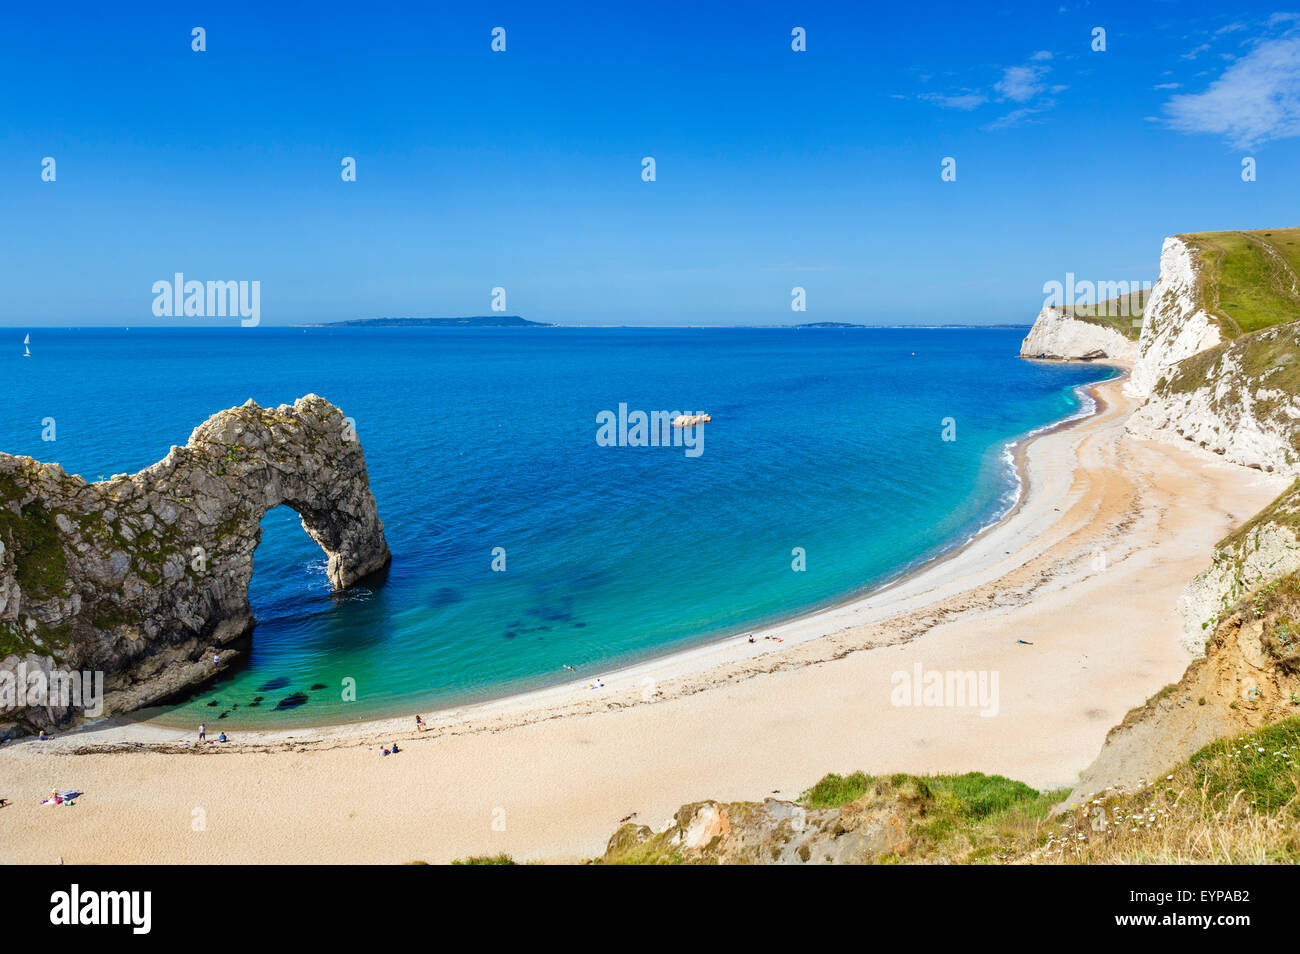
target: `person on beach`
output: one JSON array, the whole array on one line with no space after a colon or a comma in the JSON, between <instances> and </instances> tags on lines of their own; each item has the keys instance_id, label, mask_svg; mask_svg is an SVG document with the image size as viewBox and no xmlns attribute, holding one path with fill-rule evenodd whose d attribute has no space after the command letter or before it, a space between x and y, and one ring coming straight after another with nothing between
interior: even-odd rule
<instances>
[{"instance_id":1,"label":"person on beach","mask_svg":"<svg viewBox=\"0 0 1300 954\"><path fill-rule=\"evenodd\" d=\"M38 741L45 741L49 740L49 737L43 729L41 729L38 736Z\"/></svg>"},{"instance_id":2,"label":"person on beach","mask_svg":"<svg viewBox=\"0 0 1300 954\"><path fill-rule=\"evenodd\" d=\"M205 725L201 723L199 727L198 738L200 742L206 741L206 730Z\"/></svg>"},{"instance_id":3,"label":"person on beach","mask_svg":"<svg viewBox=\"0 0 1300 954\"><path fill-rule=\"evenodd\" d=\"M392 745L391 752L393 754L397 754L400 750L397 743L395 741Z\"/></svg>"},{"instance_id":4,"label":"person on beach","mask_svg":"<svg viewBox=\"0 0 1300 954\"><path fill-rule=\"evenodd\" d=\"M424 721L421 716L417 714L415 717L415 721L417 732L424 731L427 727Z\"/></svg>"},{"instance_id":5,"label":"person on beach","mask_svg":"<svg viewBox=\"0 0 1300 954\"><path fill-rule=\"evenodd\" d=\"M219 735L217 741L223 743L229 740L223 730Z\"/></svg>"}]
</instances>

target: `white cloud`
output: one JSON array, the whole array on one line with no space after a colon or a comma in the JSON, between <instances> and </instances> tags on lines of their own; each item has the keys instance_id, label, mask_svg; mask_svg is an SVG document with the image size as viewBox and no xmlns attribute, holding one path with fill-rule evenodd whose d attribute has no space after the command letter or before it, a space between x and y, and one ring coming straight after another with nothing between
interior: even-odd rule
<instances>
[{"instance_id":1,"label":"white cloud","mask_svg":"<svg viewBox=\"0 0 1300 954\"><path fill-rule=\"evenodd\" d=\"M1189 133L1210 133L1222 136L1235 148L1248 148L1267 141L1300 135L1300 36L1264 41L1231 66L1202 93L1175 95L1164 106L1170 128Z\"/></svg>"},{"instance_id":2,"label":"white cloud","mask_svg":"<svg viewBox=\"0 0 1300 954\"><path fill-rule=\"evenodd\" d=\"M1026 65L1005 68L1002 79L995 84L995 89L1003 99L1021 103L1027 102L1043 90L1042 79L1047 71L1046 67Z\"/></svg>"},{"instance_id":3,"label":"white cloud","mask_svg":"<svg viewBox=\"0 0 1300 954\"><path fill-rule=\"evenodd\" d=\"M1033 108L1020 108L1008 113L988 124L985 128L991 130L1010 128L1023 124L1032 116L1043 110Z\"/></svg>"},{"instance_id":4,"label":"white cloud","mask_svg":"<svg viewBox=\"0 0 1300 954\"><path fill-rule=\"evenodd\" d=\"M1034 114L1043 112L1056 106L1054 100L1043 94L1049 91L1046 80L1052 69L1048 62L1054 57L1050 51L1041 50L1031 54L1025 64L1003 68L1001 78L994 83L992 91L968 88L949 93L921 93L918 98L943 108L971 111L991 102L1022 104L1023 108L1015 109L992 122L986 129L1000 129L1018 125ZM1068 88L1064 85L1058 84L1050 87L1050 94L1056 94Z\"/></svg>"},{"instance_id":5,"label":"white cloud","mask_svg":"<svg viewBox=\"0 0 1300 954\"><path fill-rule=\"evenodd\" d=\"M935 93L923 94L919 98L945 108L956 109L966 111L972 110L987 102L987 96L977 92L965 92L957 94L949 95Z\"/></svg>"},{"instance_id":6,"label":"white cloud","mask_svg":"<svg viewBox=\"0 0 1300 954\"><path fill-rule=\"evenodd\" d=\"M1158 90L1171 90L1181 88L1181 83L1170 82L1168 83L1157 84L1153 89Z\"/></svg>"}]
</instances>

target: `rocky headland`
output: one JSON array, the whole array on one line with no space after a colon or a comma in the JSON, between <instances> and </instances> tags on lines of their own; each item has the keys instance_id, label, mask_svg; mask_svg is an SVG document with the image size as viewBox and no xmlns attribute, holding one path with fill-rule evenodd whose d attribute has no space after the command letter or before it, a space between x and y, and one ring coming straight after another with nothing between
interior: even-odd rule
<instances>
[{"instance_id":1,"label":"rocky headland","mask_svg":"<svg viewBox=\"0 0 1300 954\"><path fill-rule=\"evenodd\" d=\"M390 554L370 487L362 448L351 422L328 400L309 394L293 404L264 409L253 402L214 414L159 462L139 472L92 483L64 471L59 465L0 453L0 671L50 674L56 671L102 671L105 676L104 712L120 712L153 704L210 679L238 657L237 643L255 625L247 595L264 514L273 507L288 505L301 516L303 527L328 556L328 577L335 588L345 588L389 565ZM45 705L0 711L0 731L66 723L78 715L75 707Z\"/></svg>"}]
</instances>

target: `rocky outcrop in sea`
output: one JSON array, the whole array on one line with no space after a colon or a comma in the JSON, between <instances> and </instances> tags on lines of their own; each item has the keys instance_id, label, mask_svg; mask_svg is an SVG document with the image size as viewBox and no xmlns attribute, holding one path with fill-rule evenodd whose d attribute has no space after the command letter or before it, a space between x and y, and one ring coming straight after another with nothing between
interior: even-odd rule
<instances>
[{"instance_id":1,"label":"rocky outcrop in sea","mask_svg":"<svg viewBox=\"0 0 1300 954\"><path fill-rule=\"evenodd\" d=\"M104 673L104 712L131 710L158 702L210 679L238 656L236 642L255 625L247 595L264 514L274 506L290 506L328 557L327 575L336 589L346 588L387 566L391 558L370 486L363 451L352 423L330 402L314 394L270 410L251 401L213 415L161 461L137 473L91 484L54 464L0 453L0 675L43 673L98 671ZM59 705L0 707L0 728L47 726L76 720L79 707Z\"/></svg>"}]
</instances>

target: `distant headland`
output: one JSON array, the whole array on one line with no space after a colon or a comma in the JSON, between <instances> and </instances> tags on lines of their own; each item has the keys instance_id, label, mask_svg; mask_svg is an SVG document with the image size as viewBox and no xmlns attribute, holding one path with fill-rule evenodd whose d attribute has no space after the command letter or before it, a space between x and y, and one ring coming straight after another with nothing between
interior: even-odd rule
<instances>
[{"instance_id":1,"label":"distant headland","mask_svg":"<svg viewBox=\"0 0 1300 954\"><path fill-rule=\"evenodd\" d=\"M516 315L509 316L495 315L489 316L446 317L387 317L347 320L334 322L306 324L302 327L328 327L351 326L380 327L554 327L550 324L528 320Z\"/></svg>"}]
</instances>

